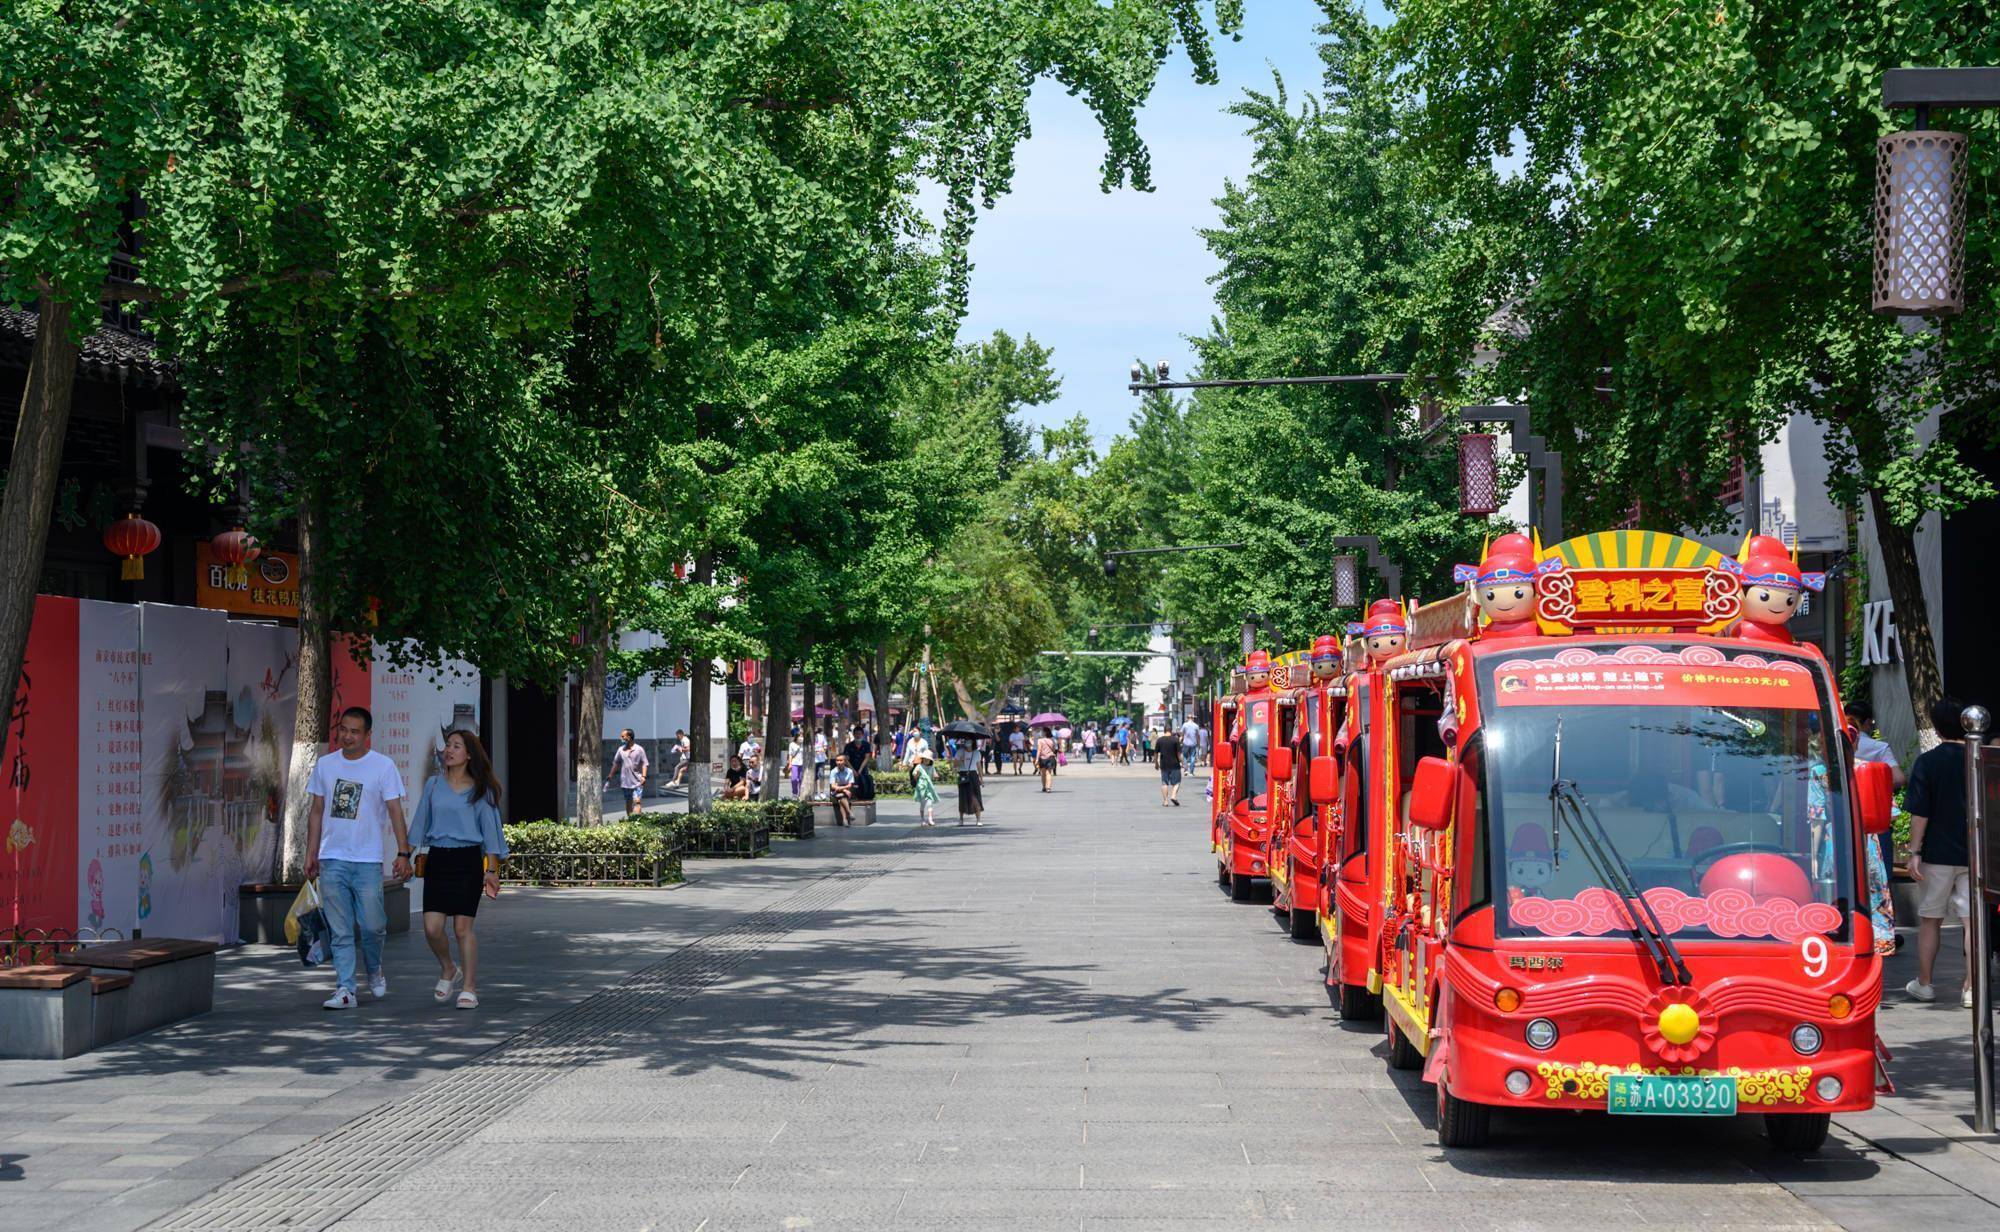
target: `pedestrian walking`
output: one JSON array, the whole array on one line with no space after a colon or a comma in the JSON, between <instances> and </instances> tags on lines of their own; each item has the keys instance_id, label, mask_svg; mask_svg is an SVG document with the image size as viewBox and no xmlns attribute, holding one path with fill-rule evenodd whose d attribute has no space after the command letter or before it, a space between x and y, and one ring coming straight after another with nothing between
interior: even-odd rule
<instances>
[{"instance_id":1,"label":"pedestrian walking","mask_svg":"<svg viewBox=\"0 0 2000 1232\"><path fill-rule=\"evenodd\" d=\"M1098 746L1098 733L1094 724L1085 728L1082 738L1082 744L1087 766L1094 764L1094 756Z\"/></svg>"},{"instance_id":2,"label":"pedestrian walking","mask_svg":"<svg viewBox=\"0 0 2000 1232\"><path fill-rule=\"evenodd\" d=\"M1932 706L1932 723L1943 743L1917 757L1910 770L1904 804L1910 819L1909 875L1920 887L1917 953L1919 975L1905 986L1905 993L1921 1003L1935 1000L1933 976L1947 910L1965 926L1962 937L1970 944L1969 839L1965 790L1963 733L1960 718L1964 703L1947 697ZM1960 998L1963 1007L1971 1007L1970 968Z\"/></svg>"},{"instance_id":3,"label":"pedestrian walking","mask_svg":"<svg viewBox=\"0 0 2000 1232\"><path fill-rule=\"evenodd\" d=\"M921 827L935 827L935 808L939 801L939 794L936 788L932 771L933 758L925 757L917 760L911 767L912 795L920 809Z\"/></svg>"},{"instance_id":4,"label":"pedestrian walking","mask_svg":"<svg viewBox=\"0 0 2000 1232\"><path fill-rule=\"evenodd\" d=\"M792 795L795 799L801 795L804 767L804 747L798 732L795 728L791 733L786 752L786 768L790 781Z\"/></svg>"},{"instance_id":5,"label":"pedestrian walking","mask_svg":"<svg viewBox=\"0 0 2000 1232\"><path fill-rule=\"evenodd\" d=\"M1009 745L1014 775L1019 776L1022 772L1027 750L1027 740L1024 730L1017 725L1009 735Z\"/></svg>"},{"instance_id":6,"label":"pedestrian walking","mask_svg":"<svg viewBox=\"0 0 2000 1232\"><path fill-rule=\"evenodd\" d=\"M451 1003L460 1009L477 1009L478 948L474 924L481 896L498 899L500 863L508 854L499 807L502 792L489 758L476 734L458 729L448 733L441 755L443 773L427 780L413 814L408 846L419 853L424 936L441 972L432 995L439 1004ZM458 958L454 963L451 942L456 939Z\"/></svg>"},{"instance_id":7,"label":"pedestrian walking","mask_svg":"<svg viewBox=\"0 0 2000 1232\"><path fill-rule=\"evenodd\" d=\"M813 794L816 799L824 797L826 792L827 769L829 760L829 740L826 732L816 727L812 739Z\"/></svg>"},{"instance_id":8,"label":"pedestrian walking","mask_svg":"<svg viewBox=\"0 0 2000 1232\"><path fill-rule=\"evenodd\" d=\"M1179 738L1171 729L1160 736L1155 749L1161 781L1162 806L1179 806L1178 793L1182 778L1181 747Z\"/></svg>"},{"instance_id":9,"label":"pedestrian walking","mask_svg":"<svg viewBox=\"0 0 2000 1232\"><path fill-rule=\"evenodd\" d=\"M621 729L621 746L613 753L614 771L625 799L627 817L642 814L644 788L649 770L649 764L645 748L637 743L633 729Z\"/></svg>"},{"instance_id":10,"label":"pedestrian walking","mask_svg":"<svg viewBox=\"0 0 2000 1232\"><path fill-rule=\"evenodd\" d=\"M393 827L397 845L392 871L399 880L411 877L410 849L403 807L404 786L394 761L371 748L372 714L358 705L344 710L336 728L340 752L321 756L310 775L306 878L317 881L330 932L337 987L322 1007L335 1011L356 1006L357 975L366 974L373 999L386 998L389 988L382 967L382 946L387 924L382 877L384 822Z\"/></svg>"},{"instance_id":11,"label":"pedestrian walking","mask_svg":"<svg viewBox=\"0 0 2000 1232\"><path fill-rule=\"evenodd\" d=\"M1050 728L1044 727L1036 741L1034 751L1037 771L1041 780L1041 791L1046 794L1052 791L1052 781L1057 769L1058 746Z\"/></svg>"},{"instance_id":12,"label":"pedestrian walking","mask_svg":"<svg viewBox=\"0 0 2000 1232\"><path fill-rule=\"evenodd\" d=\"M981 741L968 739L961 743L955 761L959 822L962 827L966 815L972 815L976 826L983 825L983 794L980 769L982 756Z\"/></svg>"}]
</instances>

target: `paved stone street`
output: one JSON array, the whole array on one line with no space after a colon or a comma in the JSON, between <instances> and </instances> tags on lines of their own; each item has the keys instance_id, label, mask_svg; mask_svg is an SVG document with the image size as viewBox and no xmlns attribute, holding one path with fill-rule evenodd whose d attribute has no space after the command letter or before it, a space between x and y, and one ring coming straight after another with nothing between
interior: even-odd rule
<instances>
[{"instance_id":1,"label":"paved stone street","mask_svg":"<svg viewBox=\"0 0 2000 1232\"><path fill-rule=\"evenodd\" d=\"M1817 1159L1787 1159L1768 1148L1755 1121L1629 1123L1598 1117L1500 1117L1491 1150L1447 1153L1434 1146L1428 1087L1384 1068L1378 1031L1344 1029L1321 992L1318 948L1286 941L1263 908L1230 904L1212 884L1199 779L1181 809L1161 809L1148 770L1066 770L1051 797L1010 776L989 784L990 826L915 831L907 805L886 807L884 825L780 846L769 861L692 863L689 886L661 893L574 891L511 894L485 916L486 1005L474 1015L432 1007L428 961L414 937L391 944L392 1000L339 1017L316 1010L321 978L270 952L227 955L217 1013L69 1063L0 1063L0 1228L338 1228L349 1231L569 1229L1218 1227L1265 1221L1331 1228L1758 1228L1993 1226L2000 1218L2000 1150L1967 1130L1962 1013L1889 1001L1884 1017L1904 1094L1844 1126Z\"/></svg>"}]
</instances>

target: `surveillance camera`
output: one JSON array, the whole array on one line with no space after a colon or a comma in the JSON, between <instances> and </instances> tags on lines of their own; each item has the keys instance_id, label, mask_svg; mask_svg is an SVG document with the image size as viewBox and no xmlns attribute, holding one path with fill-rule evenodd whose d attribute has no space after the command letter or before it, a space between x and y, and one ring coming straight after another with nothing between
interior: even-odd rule
<instances>
[{"instance_id":1,"label":"surveillance camera","mask_svg":"<svg viewBox=\"0 0 2000 1232\"><path fill-rule=\"evenodd\" d=\"M1146 375L1144 367L1142 364L1136 362L1131 365L1130 372L1130 378L1132 383L1136 384L1144 381Z\"/></svg>"},{"instance_id":2,"label":"surveillance camera","mask_svg":"<svg viewBox=\"0 0 2000 1232\"><path fill-rule=\"evenodd\" d=\"M1156 361L1155 368L1158 380L1164 382L1169 379L1169 362L1164 359Z\"/></svg>"},{"instance_id":3,"label":"surveillance camera","mask_svg":"<svg viewBox=\"0 0 2000 1232\"><path fill-rule=\"evenodd\" d=\"M1103 565L1105 576L1109 578L1115 577L1118 565L1116 558L1112 557L1107 557L1104 561Z\"/></svg>"}]
</instances>

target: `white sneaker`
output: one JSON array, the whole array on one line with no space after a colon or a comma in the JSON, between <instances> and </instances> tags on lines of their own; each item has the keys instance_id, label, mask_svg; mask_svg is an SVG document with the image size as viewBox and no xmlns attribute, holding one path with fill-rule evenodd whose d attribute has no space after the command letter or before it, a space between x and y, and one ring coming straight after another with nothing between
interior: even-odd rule
<instances>
[{"instance_id":1,"label":"white sneaker","mask_svg":"<svg viewBox=\"0 0 2000 1232\"><path fill-rule=\"evenodd\" d=\"M1973 996L1972 991L1969 986L1962 989L1961 1002L1962 1008L1970 1009L1973 1004Z\"/></svg>"},{"instance_id":2,"label":"white sneaker","mask_svg":"<svg viewBox=\"0 0 2000 1232\"><path fill-rule=\"evenodd\" d=\"M1935 992L1932 986L1914 979L1905 985L1904 990L1907 996L1916 1001L1928 1003L1935 1001Z\"/></svg>"},{"instance_id":3,"label":"white sneaker","mask_svg":"<svg viewBox=\"0 0 2000 1232\"><path fill-rule=\"evenodd\" d=\"M370 975L370 989L371 997L378 1000L386 998L388 994L388 984L385 973L377 972Z\"/></svg>"},{"instance_id":4,"label":"white sneaker","mask_svg":"<svg viewBox=\"0 0 2000 1232\"><path fill-rule=\"evenodd\" d=\"M358 1004L354 993L345 987L337 988L332 996L322 1003L324 1009L333 1010L343 1010L353 1008Z\"/></svg>"}]
</instances>

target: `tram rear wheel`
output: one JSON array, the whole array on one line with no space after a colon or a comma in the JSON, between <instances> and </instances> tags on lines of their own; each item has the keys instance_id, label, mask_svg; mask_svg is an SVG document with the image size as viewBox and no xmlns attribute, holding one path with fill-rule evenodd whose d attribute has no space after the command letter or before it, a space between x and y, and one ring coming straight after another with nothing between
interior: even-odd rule
<instances>
[{"instance_id":1,"label":"tram rear wheel","mask_svg":"<svg viewBox=\"0 0 2000 1232\"><path fill-rule=\"evenodd\" d=\"M1817 1151L1824 1143L1829 1133L1831 1115L1826 1113L1766 1115L1764 1119L1766 1133L1775 1146L1786 1151L1809 1152Z\"/></svg>"},{"instance_id":2,"label":"tram rear wheel","mask_svg":"<svg viewBox=\"0 0 2000 1232\"><path fill-rule=\"evenodd\" d=\"M1437 1130L1439 1146L1451 1148L1477 1148L1486 1145L1491 1133L1491 1106L1468 1102L1450 1094L1446 1080L1437 1083Z\"/></svg>"},{"instance_id":3,"label":"tram rear wheel","mask_svg":"<svg viewBox=\"0 0 2000 1232\"><path fill-rule=\"evenodd\" d=\"M1217 880L1218 885L1224 888L1229 888L1231 884L1231 874L1227 861L1218 860L1217 869L1218 873Z\"/></svg>"},{"instance_id":4,"label":"tram rear wheel","mask_svg":"<svg viewBox=\"0 0 2000 1232\"><path fill-rule=\"evenodd\" d=\"M1231 899L1235 902L1250 902L1254 895L1254 879L1249 875L1230 872L1229 877Z\"/></svg>"},{"instance_id":5,"label":"tram rear wheel","mask_svg":"<svg viewBox=\"0 0 2000 1232\"><path fill-rule=\"evenodd\" d=\"M1364 986L1342 983L1339 987L1339 1000L1338 1009L1343 1020L1356 1022L1373 1020L1381 1015L1382 1010L1380 1002L1371 995Z\"/></svg>"},{"instance_id":6,"label":"tram rear wheel","mask_svg":"<svg viewBox=\"0 0 2000 1232\"><path fill-rule=\"evenodd\" d=\"M1406 1071L1419 1069L1423 1063L1423 1057L1398 1028L1393 1018L1387 1018L1385 1028L1389 1044L1389 1055L1388 1062L1391 1068Z\"/></svg>"}]
</instances>

